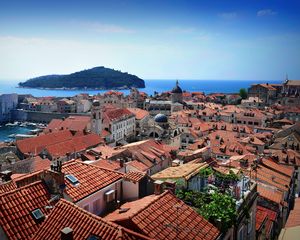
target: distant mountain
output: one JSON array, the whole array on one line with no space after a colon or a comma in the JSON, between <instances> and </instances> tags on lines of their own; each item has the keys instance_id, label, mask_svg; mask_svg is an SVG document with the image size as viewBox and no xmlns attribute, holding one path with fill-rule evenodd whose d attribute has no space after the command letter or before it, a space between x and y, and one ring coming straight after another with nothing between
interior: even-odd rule
<instances>
[{"instance_id":1,"label":"distant mountain","mask_svg":"<svg viewBox=\"0 0 300 240\"><path fill-rule=\"evenodd\" d=\"M73 73L66 75L50 75L42 76L30 79L24 82L20 82L19 87L35 88L58 89L64 89L62 88L71 89L127 89L133 87L140 88L144 88L145 86L144 80L137 77L137 76L101 66Z\"/></svg>"}]
</instances>

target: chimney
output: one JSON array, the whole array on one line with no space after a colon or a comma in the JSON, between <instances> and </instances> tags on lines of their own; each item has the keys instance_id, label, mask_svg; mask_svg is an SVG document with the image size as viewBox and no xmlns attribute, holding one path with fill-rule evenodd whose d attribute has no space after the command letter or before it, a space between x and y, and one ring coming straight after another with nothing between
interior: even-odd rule
<instances>
[{"instance_id":1,"label":"chimney","mask_svg":"<svg viewBox=\"0 0 300 240\"><path fill-rule=\"evenodd\" d=\"M124 159L120 159L120 167L123 168L124 166L124 161L125 163Z\"/></svg>"},{"instance_id":2,"label":"chimney","mask_svg":"<svg viewBox=\"0 0 300 240\"><path fill-rule=\"evenodd\" d=\"M61 232L61 240L73 240L73 230L71 228L67 227L66 227L62 229Z\"/></svg>"},{"instance_id":3,"label":"chimney","mask_svg":"<svg viewBox=\"0 0 300 240\"><path fill-rule=\"evenodd\" d=\"M7 182L11 180L12 171L8 170L1 172L2 181L5 182Z\"/></svg>"},{"instance_id":4,"label":"chimney","mask_svg":"<svg viewBox=\"0 0 300 240\"><path fill-rule=\"evenodd\" d=\"M156 180L154 183L154 194L156 195L160 195L163 191L163 181L159 180Z\"/></svg>"}]
</instances>

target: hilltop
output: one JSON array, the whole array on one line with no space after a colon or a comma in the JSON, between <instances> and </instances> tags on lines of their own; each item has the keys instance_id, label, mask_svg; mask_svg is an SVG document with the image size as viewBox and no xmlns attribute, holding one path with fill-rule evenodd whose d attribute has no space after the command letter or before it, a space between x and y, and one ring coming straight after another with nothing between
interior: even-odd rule
<instances>
[{"instance_id":1,"label":"hilltop","mask_svg":"<svg viewBox=\"0 0 300 240\"><path fill-rule=\"evenodd\" d=\"M20 82L19 85L20 87L33 88L56 89L127 89L133 87L142 88L146 87L144 82L145 81L134 75L101 66L73 73L66 75L50 75L42 76L30 79L24 82Z\"/></svg>"}]
</instances>

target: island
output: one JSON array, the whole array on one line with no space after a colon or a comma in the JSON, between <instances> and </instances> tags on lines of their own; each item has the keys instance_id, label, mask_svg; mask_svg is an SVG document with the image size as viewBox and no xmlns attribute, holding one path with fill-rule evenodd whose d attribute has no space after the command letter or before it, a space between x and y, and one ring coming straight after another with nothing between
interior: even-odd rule
<instances>
[{"instance_id":1,"label":"island","mask_svg":"<svg viewBox=\"0 0 300 240\"><path fill-rule=\"evenodd\" d=\"M50 75L42 76L30 79L24 82L18 83L19 87L29 88L50 89L128 89L133 87L138 88L145 88L145 84L144 80L134 75L123 72L101 66L65 75Z\"/></svg>"}]
</instances>

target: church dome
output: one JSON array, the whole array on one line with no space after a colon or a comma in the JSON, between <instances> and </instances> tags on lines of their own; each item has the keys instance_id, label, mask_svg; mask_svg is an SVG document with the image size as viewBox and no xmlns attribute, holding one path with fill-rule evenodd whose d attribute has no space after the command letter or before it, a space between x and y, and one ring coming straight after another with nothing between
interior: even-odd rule
<instances>
[{"instance_id":1,"label":"church dome","mask_svg":"<svg viewBox=\"0 0 300 240\"><path fill-rule=\"evenodd\" d=\"M176 82L176 86L172 89L172 93L182 93L182 90L179 86L178 79Z\"/></svg>"},{"instance_id":2,"label":"church dome","mask_svg":"<svg viewBox=\"0 0 300 240\"><path fill-rule=\"evenodd\" d=\"M158 114L154 117L154 121L158 123L167 123L168 121L168 119L166 115L160 113Z\"/></svg>"},{"instance_id":3,"label":"church dome","mask_svg":"<svg viewBox=\"0 0 300 240\"><path fill-rule=\"evenodd\" d=\"M93 102L93 106L96 106L94 107L99 106L100 106L100 101L98 100L94 100Z\"/></svg>"}]
</instances>

